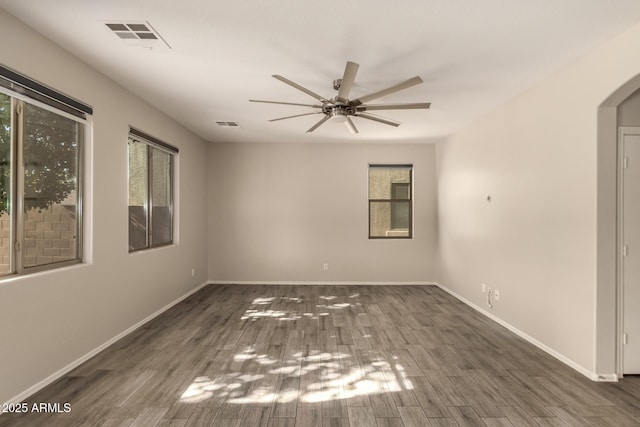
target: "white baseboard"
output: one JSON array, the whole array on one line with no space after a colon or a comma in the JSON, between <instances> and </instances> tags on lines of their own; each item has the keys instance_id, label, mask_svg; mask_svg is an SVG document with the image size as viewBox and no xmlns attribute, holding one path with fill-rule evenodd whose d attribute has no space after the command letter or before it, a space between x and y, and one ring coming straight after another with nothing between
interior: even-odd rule
<instances>
[{"instance_id":1,"label":"white baseboard","mask_svg":"<svg viewBox=\"0 0 640 427\"><path fill-rule=\"evenodd\" d=\"M620 378L617 374L597 374L593 373L591 378L593 381L602 382L618 382Z\"/></svg>"},{"instance_id":2,"label":"white baseboard","mask_svg":"<svg viewBox=\"0 0 640 427\"><path fill-rule=\"evenodd\" d=\"M525 340L557 359L588 378L594 381L606 382L611 381L617 381L618 377L614 374L597 374L592 372L570 359L520 330L477 305L461 296L439 283L435 283L435 285L467 305L494 321Z\"/></svg>"},{"instance_id":3,"label":"white baseboard","mask_svg":"<svg viewBox=\"0 0 640 427\"><path fill-rule=\"evenodd\" d=\"M321 285L330 286L341 285L345 286L354 285L368 285L415 286L438 285L434 282L425 282L421 281L413 282L387 282L343 281L224 281L217 280L213 281L209 281L208 284L219 285L300 285Z\"/></svg>"},{"instance_id":4,"label":"white baseboard","mask_svg":"<svg viewBox=\"0 0 640 427\"><path fill-rule=\"evenodd\" d=\"M176 299L134 325L72 362L46 378L30 387L26 390L15 396L3 404L13 404L22 402L30 396L52 383L105 349L119 340L155 318L177 304L198 291L208 284L206 281L186 294Z\"/></svg>"}]
</instances>

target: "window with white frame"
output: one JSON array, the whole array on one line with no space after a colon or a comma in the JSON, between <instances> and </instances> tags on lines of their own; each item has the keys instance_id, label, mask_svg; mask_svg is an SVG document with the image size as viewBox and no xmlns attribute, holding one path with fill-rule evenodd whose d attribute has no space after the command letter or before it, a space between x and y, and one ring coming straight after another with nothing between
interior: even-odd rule
<instances>
[{"instance_id":1,"label":"window with white frame","mask_svg":"<svg viewBox=\"0 0 640 427\"><path fill-rule=\"evenodd\" d=\"M128 137L129 175L128 208L129 212L129 252L161 246L173 244L173 184L174 156L178 153L178 149L132 128Z\"/></svg>"},{"instance_id":2,"label":"window with white frame","mask_svg":"<svg viewBox=\"0 0 640 427\"><path fill-rule=\"evenodd\" d=\"M78 263L83 260L82 231L83 152L88 117L93 112L90 107L7 68L0 66L0 275L19 274Z\"/></svg>"},{"instance_id":3,"label":"window with white frame","mask_svg":"<svg viewBox=\"0 0 640 427\"><path fill-rule=\"evenodd\" d=\"M369 238L376 239L411 238L413 234L412 223L412 165L370 164L369 169Z\"/></svg>"}]
</instances>

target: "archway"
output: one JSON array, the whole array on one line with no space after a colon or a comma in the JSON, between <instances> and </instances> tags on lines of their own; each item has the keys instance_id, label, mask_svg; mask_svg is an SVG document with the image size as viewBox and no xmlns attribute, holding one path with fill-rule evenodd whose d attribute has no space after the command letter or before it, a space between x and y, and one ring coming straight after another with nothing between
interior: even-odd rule
<instances>
[{"instance_id":1,"label":"archway","mask_svg":"<svg viewBox=\"0 0 640 427\"><path fill-rule=\"evenodd\" d=\"M618 361L619 336L617 295L618 291L617 272L617 152L618 106L640 88L640 75L637 75L614 92L598 107L597 184L597 272L595 325L596 329L595 344L595 372L599 374L599 380L615 381L621 373L622 368Z\"/></svg>"}]
</instances>

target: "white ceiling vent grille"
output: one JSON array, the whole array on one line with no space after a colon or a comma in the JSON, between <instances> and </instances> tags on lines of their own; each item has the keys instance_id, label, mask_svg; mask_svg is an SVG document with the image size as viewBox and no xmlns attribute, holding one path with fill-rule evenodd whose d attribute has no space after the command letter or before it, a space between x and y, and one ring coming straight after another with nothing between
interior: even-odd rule
<instances>
[{"instance_id":1,"label":"white ceiling vent grille","mask_svg":"<svg viewBox=\"0 0 640 427\"><path fill-rule=\"evenodd\" d=\"M139 22L115 22L112 21L104 23L107 28L122 40L125 44L130 46L147 48L151 50L156 49L168 50L171 48L166 42L149 23L145 21Z\"/></svg>"},{"instance_id":2,"label":"white ceiling vent grille","mask_svg":"<svg viewBox=\"0 0 640 427\"><path fill-rule=\"evenodd\" d=\"M216 121L216 125L217 123L220 127L239 128L241 127L239 123L238 122L230 121Z\"/></svg>"}]
</instances>

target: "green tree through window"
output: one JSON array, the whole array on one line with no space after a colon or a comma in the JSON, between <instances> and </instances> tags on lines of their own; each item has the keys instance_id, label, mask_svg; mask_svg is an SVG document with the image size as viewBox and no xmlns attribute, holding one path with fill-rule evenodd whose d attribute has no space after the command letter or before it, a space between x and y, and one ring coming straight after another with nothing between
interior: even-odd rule
<instances>
[{"instance_id":1,"label":"green tree through window","mask_svg":"<svg viewBox=\"0 0 640 427\"><path fill-rule=\"evenodd\" d=\"M7 95L0 93L0 182L0 215L9 212L10 194L11 154L11 98Z\"/></svg>"},{"instance_id":2,"label":"green tree through window","mask_svg":"<svg viewBox=\"0 0 640 427\"><path fill-rule=\"evenodd\" d=\"M24 135L23 139L24 177L24 211L36 208L43 209L63 201L76 189L78 168L78 144L81 137L81 124L75 121L30 104L25 103L23 109L24 113L23 127ZM12 149L11 132L11 100L9 96L0 93L0 163L2 178L0 182L0 214L7 213L10 208L10 182Z\"/></svg>"},{"instance_id":3,"label":"green tree through window","mask_svg":"<svg viewBox=\"0 0 640 427\"><path fill-rule=\"evenodd\" d=\"M23 150L24 166L24 203L25 211L36 208L42 209L65 200L77 188L78 156L78 144L80 136L80 124L72 120L29 104L25 104L24 111L24 146Z\"/></svg>"}]
</instances>

